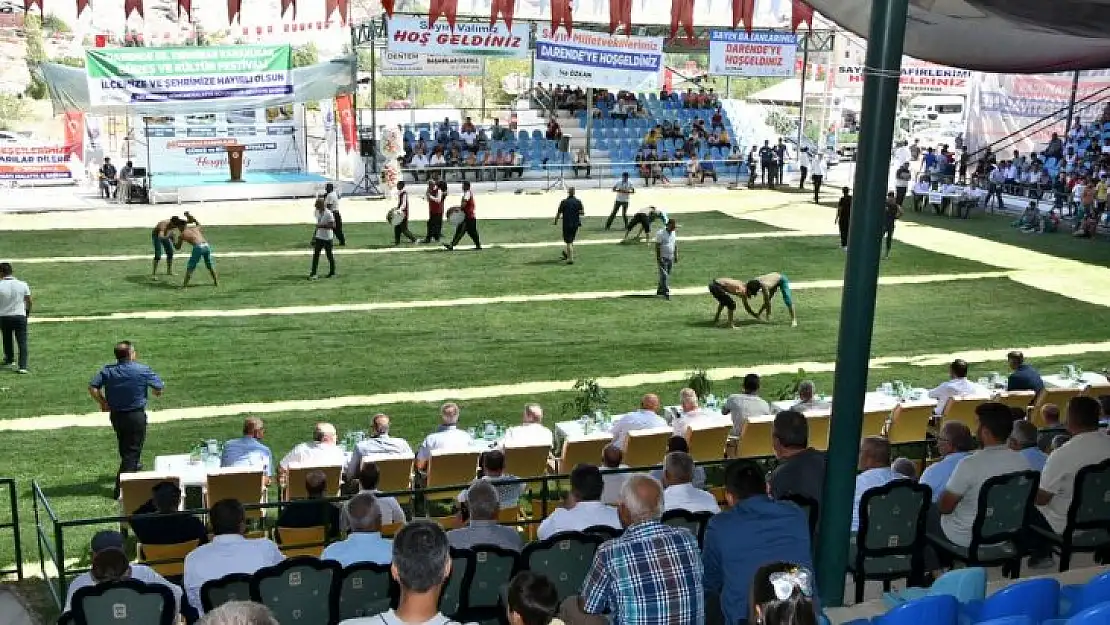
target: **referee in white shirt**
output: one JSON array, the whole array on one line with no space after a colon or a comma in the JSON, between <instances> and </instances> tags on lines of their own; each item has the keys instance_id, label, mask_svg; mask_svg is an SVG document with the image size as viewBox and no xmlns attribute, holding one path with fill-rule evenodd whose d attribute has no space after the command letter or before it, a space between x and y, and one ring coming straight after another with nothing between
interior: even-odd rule
<instances>
[{"instance_id":1,"label":"referee in white shirt","mask_svg":"<svg viewBox=\"0 0 1110 625\"><path fill-rule=\"evenodd\" d=\"M678 261L675 230L677 226L676 219L670 219L667 223L665 228L659 230L656 236L656 255L658 270L658 278L657 295L669 301L670 297L669 277Z\"/></svg>"},{"instance_id":2,"label":"referee in white shirt","mask_svg":"<svg viewBox=\"0 0 1110 625\"><path fill-rule=\"evenodd\" d=\"M0 332L3 344L3 367L9 367L15 364L15 347L18 346L18 363L15 368L19 374L28 374L28 318L32 309L31 291L26 283L13 277L13 269L11 263L3 262L0 266Z\"/></svg>"},{"instance_id":3,"label":"referee in white shirt","mask_svg":"<svg viewBox=\"0 0 1110 625\"><path fill-rule=\"evenodd\" d=\"M328 278L334 277L336 273L336 267L333 252L334 231L336 224L333 214L326 207L326 198L317 198L315 206L315 219L316 227L313 242L313 256L309 280L319 279L317 274L321 250L325 253L329 264Z\"/></svg>"}]
</instances>

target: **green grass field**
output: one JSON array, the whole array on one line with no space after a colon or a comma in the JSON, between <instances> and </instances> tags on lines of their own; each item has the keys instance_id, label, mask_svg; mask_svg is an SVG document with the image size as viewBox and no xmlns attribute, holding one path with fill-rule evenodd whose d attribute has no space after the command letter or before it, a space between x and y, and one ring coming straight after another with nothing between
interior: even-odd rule
<instances>
[{"instance_id":1,"label":"green grass field","mask_svg":"<svg viewBox=\"0 0 1110 625\"><path fill-rule=\"evenodd\" d=\"M135 340L141 358L164 376L168 390L151 408L204 408L236 403L304 400L679 371L669 383L609 389L612 412L630 410L644 392L658 392L673 404L686 371L703 368L834 363L842 292L839 287L805 288L807 282L842 279L844 257L834 236L795 236L680 242L680 259L671 287L697 290L665 301L641 295L570 299L574 293L622 291L651 294L656 284L651 245L583 244L574 267L557 263L559 231L548 219L481 223L485 252L389 251L340 255L340 278L307 283L309 226L206 227L216 252L222 286L212 289L202 270L195 288L182 292L177 278L149 280L149 230L5 232L3 249L35 291L37 322L31 326L32 376L0 373L0 421L58 414L79 414L102 427L3 432L6 450L0 473L20 480L26 561L34 554L29 483L37 479L58 515L68 519L115 513L110 495L117 459L112 431L85 392L89 377L110 359L114 341ZM916 356L1103 341L1110 310L1036 290L1001 277L954 281L947 276L999 270L976 262L900 244L880 269L883 277L920 276L932 283L880 286L871 355L909 360ZM267 441L277 455L309 437L313 421L330 420L342 431L365 428L369 417L381 410L394 416L394 433L416 443L436 425L438 403L404 402L348 408L266 413ZM716 306L704 287L715 276L747 277L777 269L795 281L800 327L791 329L785 309L775 300L773 324L746 322L735 331L710 326ZM187 452L198 439L237 437L243 415L152 424L143 459L151 469L156 455ZM525 402L539 401L553 422L561 419L572 393L551 392L463 401L463 426L486 420L515 422ZM773 227L716 213L682 214L680 236L771 233ZM896 378L932 387L946 376L945 367L905 364L872 370L868 387ZM1047 241L1025 237L1012 242L991 221L950 222L915 216L916 221L1008 243ZM389 233L383 224L351 224L347 229L351 249L386 245ZM1071 363L1102 370L1107 359L1101 353L1037 360L1049 372ZM390 303L391 309L347 311L310 310L288 315L264 308ZM135 260L18 263L24 257L139 255ZM66 555L80 557L93 527L66 532ZM602 220L588 219L579 240L613 240L620 234L602 232ZM542 296L544 301L443 303L449 299ZM108 314L148 311L184 314L160 319L110 319ZM793 375L766 376L763 386L770 396L789 383ZM1006 369L1003 362L974 363L972 376ZM294 256L219 257L230 252L295 252ZM715 394L738 391L737 380L715 380ZM820 389L831 392L832 373L812 373ZM0 567L12 559L10 547L0 538ZM236 311L235 316L199 317L202 310ZM553 245L516 248L496 247L509 243Z\"/></svg>"}]
</instances>

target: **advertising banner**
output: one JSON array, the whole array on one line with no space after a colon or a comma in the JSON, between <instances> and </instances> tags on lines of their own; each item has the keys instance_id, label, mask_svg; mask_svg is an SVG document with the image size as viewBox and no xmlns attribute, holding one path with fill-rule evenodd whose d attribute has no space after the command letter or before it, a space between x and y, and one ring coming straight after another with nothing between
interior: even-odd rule
<instances>
[{"instance_id":1,"label":"advertising banner","mask_svg":"<svg viewBox=\"0 0 1110 625\"><path fill-rule=\"evenodd\" d=\"M382 76L481 76L484 72L483 58L478 56L454 55L444 55L405 53L386 51L381 58L382 65L380 69Z\"/></svg>"},{"instance_id":2,"label":"advertising banner","mask_svg":"<svg viewBox=\"0 0 1110 625\"><path fill-rule=\"evenodd\" d=\"M0 180L9 181L44 181L73 180L73 167L81 168L80 163L70 159L75 146L64 144L45 144L41 145L0 145Z\"/></svg>"},{"instance_id":3,"label":"advertising banner","mask_svg":"<svg viewBox=\"0 0 1110 625\"><path fill-rule=\"evenodd\" d=\"M227 171L226 145L245 145L244 172L247 177L253 172L299 172L305 169L305 138L301 134L303 127L302 106L284 105L276 107L238 110L219 113L143 117L134 121L133 125L144 130L149 147L149 171L153 174L186 174L223 173ZM133 154L134 162L145 161L146 153Z\"/></svg>"},{"instance_id":4,"label":"advertising banner","mask_svg":"<svg viewBox=\"0 0 1110 625\"><path fill-rule=\"evenodd\" d=\"M1019 135L1005 141L1007 153L1016 150L1024 154L1043 150L1055 131L1062 136L1066 125L1065 112L1069 102L1074 74L1015 75L978 73L974 76L969 108L967 141L970 149L977 150L1021 131ZM1097 92L1110 87L1110 70L1092 70L1081 73L1076 99L1096 102L1095 106L1084 107L1083 102L1077 105L1076 114L1084 125L1102 116L1104 104ZM1022 130L1046 117L1056 115L1057 123L1037 123L1032 130Z\"/></svg>"},{"instance_id":5,"label":"advertising banner","mask_svg":"<svg viewBox=\"0 0 1110 625\"><path fill-rule=\"evenodd\" d=\"M207 47L111 48L86 50L87 79L90 103L94 106L243 98L292 94L293 90L291 79L291 50L289 45L238 45Z\"/></svg>"},{"instance_id":6,"label":"advertising banner","mask_svg":"<svg viewBox=\"0 0 1110 625\"><path fill-rule=\"evenodd\" d=\"M359 148L358 143L359 139L353 109L352 98L350 94L341 94L335 99L336 115L343 137L346 152L357 152Z\"/></svg>"},{"instance_id":7,"label":"advertising banner","mask_svg":"<svg viewBox=\"0 0 1110 625\"><path fill-rule=\"evenodd\" d=\"M796 35L791 33L770 31L754 31L750 34L743 31L711 31L709 46L709 73L713 75L748 77L794 77L796 69L797 49L798 40Z\"/></svg>"},{"instance_id":8,"label":"advertising banner","mask_svg":"<svg viewBox=\"0 0 1110 625\"><path fill-rule=\"evenodd\" d=\"M900 95L968 95L971 87L973 71L947 67L916 60L903 58L899 91ZM848 95L862 95L864 80L864 67L860 65L838 65L835 83L836 88L852 92Z\"/></svg>"},{"instance_id":9,"label":"advertising banner","mask_svg":"<svg viewBox=\"0 0 1110 625\"><path fill-rule=\"evenodd\" d=\"M453 31L445 20L440 20L429 29L427 17L409 17L397 15L387 20L387 48L389 52L419 54L490 56L508 58L527 58L529 54L530 25L526 22L516 22L511 30L500 22L492 26L482 23L457 23Z\"/></svg>"},{"instance_id":10,"label":"advertising banner","mask_svg":"<svg viewBox=\"0 0 1110 625\"><path fill-rule=\"evenodd\" d=\"M635 92L660 90L664 66L662 37L629 37L624 35L610 36L606 34L577 30L569 37L561 30L553 35L548 25L538 30L535 54L535 80L585 88L621 89Z\"/></svg>"}]
</instances>

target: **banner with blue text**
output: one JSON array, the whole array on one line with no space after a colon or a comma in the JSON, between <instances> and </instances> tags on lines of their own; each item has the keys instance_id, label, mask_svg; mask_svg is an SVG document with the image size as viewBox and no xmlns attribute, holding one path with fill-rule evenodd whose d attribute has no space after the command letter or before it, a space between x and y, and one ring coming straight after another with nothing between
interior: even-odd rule
<instances>
[{"instance_id":1,"label":"banner with blue text","mask_svg":"<svg viewBox=\"0 0 1110 625\"><path fill-rule=\"evenodd\" d=\"M796 35L788 32L762 31L754 31L750 34L744 31L711 31L709 47L709 71L711 75L749 77L793 77L795 73L798 40Z\"/></svg>"},{"instance_id":2,"label":"banner with blue text","mask_svg":"<svg viewBox=\"0 0 1110 625\"><path fill-rule=\"evenodd\" d=\"M600 88L638 92L659 91L664 66L662 37L646 37L610 36L606 34L577 30L569 37L563 31L553 34L548 26L538 28L535 55L535 80L584 88Z\"/></svg>"}]
</instances>

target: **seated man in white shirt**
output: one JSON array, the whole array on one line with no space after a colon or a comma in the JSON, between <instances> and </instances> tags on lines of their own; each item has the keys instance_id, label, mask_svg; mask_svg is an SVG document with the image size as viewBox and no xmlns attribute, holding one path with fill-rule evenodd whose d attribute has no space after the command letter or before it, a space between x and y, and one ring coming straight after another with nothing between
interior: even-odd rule
<instances>
[{"instance_id":1,"label":"seated man in white shirt","mask_svg":"<svg viewBox=\"0 0 1110 625\"><path fill-rule=\"evenodd\" d=\"M343 523L348 529L347 539L329 544L323 551L319 559L335 561L345 568L354 564L369 562L379 564L389 564L392 559L392 541L381 536L381 517L375 496L370 493L358 493L345 504L343 511Z\"/></svg>"},{"instance_id":2,"label":"seated man in white shirt","mask_svg":"<svg viewBox=\"0 0 1110 625\"><path fill-rule=\"evenodd\" d=\"M342 620L339 625L453 625L452 621L440 613L438 606L442 588L451 575L452 562L446 533L435 522L422 520L407 524L394 536L391 573L400 588L400 600L397 608L376 615Z\"/></svg>"},{"instance_id":3,"label":"seated man in white shirt","mask_svg":"<svg viewBox=\"0 0 1110 625\"><path fill-rule=\"evenodd\" d=\"M565 507L558 508L540 524L537 535L540 540L544 540L558 533L568 531L581 531L594 526L607 526L619 530L622 526L616 508L603 504L600 500L604 486L604 482L601 471L595 466L582 464L575 467L570 474L570 492L567 497Z\"/></svg>"},{"instance_id":4,"label":"seated man in white shirt","mask_svg":"<svg viewBox=\"0 0 1110 625\"><path fill-rule=\"evenodd\" d=\"M869 490L885 485L890 482L896 480L907 479L904 475L892 469L891 464L891 450L889 440L879 436L870 436L863 438L861 443L858 461L858 467L861 472L856 476L851 531L858 532L860 519L860 505L863 495Z\"/></svg>"},{"instance_id":5,"label":"seated man in white shirt","mask_svg":"<svg viewBox=\"0 0 1110 625\"><path fill-rule=\"evenodd\" d=\"M521 425L508 427L500 443L500 447L523 447L544 446L549 448L553 447L554 439L552 431L542 423L543 419L543 410L539 404L532 403L525 406Z\"/></svg>"},{"instance_id":6,"label":"seated man in white shirt","mask_svg":"<svg viewBox=\"0 0 1110 625\"><path fill-rule=\"evenodd\" d=\"M611 443L603 449L602 460L600 468L603 475L604 486L600 501L606 505L615 506L619 502L622 486L630 473L615 473L614 471L629 468L623 462L623 451Z\"/></svg>"},{"instance_id":7,"label":"seated man in white shirt","mask_svg":"<svg viewBox=\"0 0 1110 625\"><path fill-rule=\"evenodd\" d=\"M724 415L728 416L732 419L733 425L732 436L740 437L744 425L750 417L774 414L768 402L761 398L758 394L760 387L760 377L756 374L747 374L743 379L742 386L743 393L730 395L726 400L722 411Z\"/></svg>"},{"instance_id":8,"label":"seated man in white shirt","mask_svg":"<svg viewBox=\"0 0 1110 625\"><path fill-rule=\"evenodd\" d=\"M688 453L680 452L672 452L666 455L662 482L664 486L664 505L665 511L676 510L684 510L694 513L702 512L719 513L720 509L713 495L696 487L693 483L695 464L692 458Z\"/></svg>"},{"instance_id":9,"label":"seated man in white shirt","mask_svg":"<svg viewBox=\"0 0 1110 625\"><path fill-rule=\"evenodd\" d=\"M283 472L287 472L291 464L297 464L315 466L336 466L343 467L347 464L344 452L337 444L337 435L335 427L327 422L315 423L312 442L301 443L296 446L281 460L280 465Z\"/></svg>"},{"instance_id":10,"label":"seated man in white shirt","mask_svg":"<svg viewBox=\"0 0 1110 625\"><path fill-rule=\"evenodd\" d=\"M953 398L981 396L989 397L989 390L967 379L968 371L968 363L961 359L956 359L949 366L950 379L928 392L929 397L937 400L935 414L941 415L949 399Z\"/></svg>"},{"instance_id":11,"label":"seated man in white shirt","mask_svg":"<svg viewBox=\"0 0 1110 625\"><path fill-rule=\"evenodd\" d=\"M660 402L658 396L654 394L647 394L642 397L640 410L623 415L614 422L610 431L613 437L613 443L623 450L627 441L627 436L630 431L663 427L668 427L666 420L659 416Z\"/></svg>"},{"instance_id":12,"label":"seated man in white shirt","mask_svg":"<svg viewBox=\"0 0 1110 625\"><path fill-rule=\"evenodd\" d=\"M698 421L711 418L714 414L707 410L699 407L698 397L695 391L690 388L683 388L680 392L680 399L681 415L673 420L672 424L673 430L675 436L685 436L687 427Z\"/></svg>"},{"instance_id":13,"label":"seated man in white shirt","mask_svg":"<svg viewBox=\"0 0 1110 625\"><path fill-rule=\"evenodd\" d=\"M359 469L366 457L399 456L410 457L414 455L411 447L406 439L389 436L390 417L382 412L372 417L370 437L359 442L353 451L345 472L350 480L359 474Z\"/></svg>"},{"instance_id":14,"label":"seated man in white shirt","mask_svg":"<svg viewBox=\"0 0 1110 625\"><path fill-rule=\"evenodd\" d=\"M146 565L129 563L125 551L125 539L120 532L112 530L104 530L96 533L90 542L91 560L91 570L76 577L69 585L63 612L70 612L73 595L79 589L121 579L132 579L149 584L158 584L170 588L176 602L175 615L180 608L182 589Z\"/></svg>"},{"instance_id":15,"label":"seated man in white shirt","mask_svg":"<svg viewBox=\"0 0 1110 625\"><path fill-rule=\"evenodd\" d=\"M456 403L446 403L441 406L441 425L437 430L426 437L417 451L415 463L417 470L423 471L426 467L433 451L465 451L472 448L474 442L469 433L458 428L459 408Z\"/></svg>"},{"instance_id":16,"label":"seated man in white shirt","mask_svg":"<svg viewBox=\"0 0 1110 625\"><path fill-rule=\"evenodd\" d=\"M421 174L428 175L427 169L429 165L429 160L422 150L417 150L410 162L409 166L412 171L414 181L419 182Z\"/></svg>"},{"instance_id":17,"label":"seated man in white shirt","mask_svg":"<svg viewBox=\"0 0 1110 625\"><path fill-rule=\"evenodd\" d=\"M207 544L199 547L188 554L184 561L184 588L190 605L203 614L200 592L204 583L234 573L252 574L262 568L274 565L285 559L276 544L268 539L246 539L243 535L246 530L245 510L239 500L225 499L215 503L210 510L209 519L214 538Z\"/></svg>"},{"instance_id":18,"label":"seated man in white shirt","mask_svg":"<svg viewBox=\"0 0 1110 625\"><path fill-rule=\"evenodd\" d=\"M927 532L934 535L939 534L958 546L968 547L971 541L972 527L978 511L979 496L982 484L992 477L1029 470L1028 462L1020 453L1010 450L1006 445L1012 426L1012 414L1009 406L996 402L986 402L976 408L977 428L976 435L984 448L959 461L936 505L931 507L927 514Z\"/></svg>"},{"instance_id":19,"label":"seated man in white shirt","mask_svg":"<svg viewBox=\"0 0 1110 625\"><path fill-rule=\"evenodd\" d=\"M1067 524L1067 514L1075 494L1075 477L1082 468L1100 463L1110 458L1110 437L1099 430L1099 420L1102 413L1098 400L1083 396L1070 399L1067 407L1066 426L1071 438L1063 447L1052 452L1044 466L1035 502L1036 510L1030 520L1031 525L1050 529L1057 534L1062 534Z\"/></svg>"},{"instance_id":20,"label":"seated man in white shirt","mask_svg":"<svg viewBox=\"0 0 1110 625\"><path fill-rule=\"evenodd\" d=\"M799 402L793 405L790 410L803 413L825 410L829 408L829 403L820 400L817 396L814 381L806 380L800 383L798 389Z\"/></svg>"}]
</instances>

